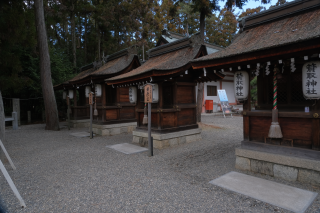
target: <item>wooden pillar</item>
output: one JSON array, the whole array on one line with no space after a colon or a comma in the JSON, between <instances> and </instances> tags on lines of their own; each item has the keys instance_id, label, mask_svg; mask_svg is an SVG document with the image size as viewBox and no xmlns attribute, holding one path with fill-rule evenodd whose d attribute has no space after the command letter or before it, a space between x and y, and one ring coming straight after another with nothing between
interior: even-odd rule
<instances>
[{"instance_id":1,"label":"wooden pillar","mask_svg":"<svg viewBox=\"0 0 320 213\"><path fill-rule=\"evenodd\" d=\"M73 112L74 118L72 119L77 120L77 108L76 110L77 104L77 91L78 90L74 89L74 107Z\"/></svg>"},{"instance_id":2,"label":"wooden pillar","mask_svg":"<svg viewBox=\"0 0 320 213\"><path fill-rule=\"evenodd\" d=\"M162 91L163 82L159 82L161 83L158 83L159 95L158 110L157 116L158 120L157 118L158 122L158 128L159 130L162 129L161 124L161 119L162 113L161 115L161 110L163 107L163 89Z\"/></svg>"},{"instance_id":3,"label":"wooden pillar","mask_svg":"<svg viewBox=\"0 0 320 213\"><path fill-rule=\"evenodd\" d=\"M244 140L245 140L249 141L249 137L250 123L250 117L246 114L251 111L251 90L250 85L249 83L249 88L248 99L244 102L243 107L243 128ZM250 73L249 74L250 76Z\"/></svg>"},{"instance_id":4,"label":"wooden pillar","mask_svg":"<svg viewBox=\"0 0 320 213\"><path fill-rule=\"evenodd\" d=\"M312 149L316 150L320 150L320 119L319 117L317 118L313 118L312 121ZM314 115L318 114L319 115L320 115L319 108L320 110L320 104L318 101L318 103L314 105L311 109L311 113Z\"/></svg>"},{"instance_id":5,"label":"wooden pillar","mask_svg":"<svg viewBox=\"0 0 320 213\"><path fill-rule=\"evenodd\" d=\"M105 109L104 111L103 107L106 106L106 93L107 95L106 90L109 88L105 85L107 84L102 83L101 87L102 91L102 92L101 96L102 94L101 101L102 107L101 114L98 115L101 117L102 122L106 121L105 120Z\"/></svg>"},{"instance_id":6,"label":"wooden pillar","mask_svg":"<svg viewBox=\"0 0 320 213\"><path fill-rule=\"evenodd\" d=\"M173 88L173 107L175 108L177 104L177 86L176 81L174 81ZM174 127L177 127L178 125L178 113L177 111L173 114L175 114L174 119Z\"/></svg>"}]
</instances>

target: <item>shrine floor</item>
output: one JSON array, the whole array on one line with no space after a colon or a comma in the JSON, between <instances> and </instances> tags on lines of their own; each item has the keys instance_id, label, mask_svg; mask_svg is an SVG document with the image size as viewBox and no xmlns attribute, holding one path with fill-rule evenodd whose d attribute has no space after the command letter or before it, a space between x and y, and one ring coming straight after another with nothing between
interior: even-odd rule
<instances>
[{"instance_id":1,"label":"shrine floor","mask_svg":"<svg viewBox=\"0 0 320 213\"><path fill-rule=\"evenodd\" d=\"M128 155L106 147L132 141L132 134L128 133L112 136L97 136L92 139L86 137L82 138L74 137L69 134L88 130L85 128L68 129L64 128L59 131L44 131L44 124L21 126L19 130L13 130L7 127L5 145L17 169L13 171L7 161L5 165L16 186L27 205L26 209L20 209L18 201L0 172L0 197L8 212L131 212L289 212L289 211L211 184L209 182L230 172L235 171L264 179L310 191L320 194L320 187L310 185L297 182L291 182L269 176L240 171L235 169L235 148L240 147L243 132L242 125L242 117L227 118L210 116L202 116L202 122L210 125L202 130L202 140L195 142L161 150L154 149L154 157L149 157L147 152ZM306 212L320 212L320 196L318 195Z\"/></svg>"}]
</instances>

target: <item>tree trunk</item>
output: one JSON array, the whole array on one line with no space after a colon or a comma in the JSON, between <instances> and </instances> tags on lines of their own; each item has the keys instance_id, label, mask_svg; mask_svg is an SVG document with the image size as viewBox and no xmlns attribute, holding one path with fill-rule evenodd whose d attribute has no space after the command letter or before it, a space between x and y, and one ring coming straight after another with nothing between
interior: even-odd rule
<instances>
[{"instance_id":1,"label":"tree trunk","mask_svg":"<svg viewBox=\"0 0 320 213\"><path fill-rule=\"evenodd\" d=\"M76 68L76 43L75 28L75 20L74 5L72 5L73 9L72 7L71 18L71 27L72 41L72 45L73 61L73 67Z\"/></svg>"},{"instance_id":2,"label":"tree trunk","mask_svg":"<svg viewBox=\"0 0 320 213\"><path fill-rule=\"evenodd\" d=\"M101 54L100 45L100 36L99 27L97 27L97 53L98 61L102 60L101 59L101 55L99 54Z\"/></svg>"},{"instance_id":3,"label":"tree trunk","mask_svg":"<svg viewBox=\"0 0 320 213\"><path fill-rule=\"evenodd\" d=\"M197 122L201 122L201 115L203 99L204 85L204 83L199 83L198 85L197 102ZM201 11L200 16L200 32L202 42L204 45L204 36L205 20L205 16L204 12Z\"/></svg>"},{"instance_id":4,"label":"tree trunk","mask_svg":"<svg viewBox=\"0 0 320 213\"><path fill-rule=\"evenodd\" d=\"M43 0L34 0L35 10L36 23L37 35L37 39L39 51L40 61L40 73L42 89L44 103L45 107L46 119L46 130L59 130L59 123L57 107L55 96L53 89L51 74L50 61L49 51L48 47L47 36L45 28L44 15L43 4Z\"/></svg>"},{"instance_id":5,"label":"tree trunk","mask_svg":"<svg viewBox=\"0 0 320 213\"><path fill-rule=\"evenodd\" d=\"M204 37L205 38L204 34L205 28L205 13L202 11L201 10L200 17L200 33L203 44L204 44L204 39L205 41Z\"/></svg>"},{"instance_id":6,"label":"tree trunk","mask_svg":"<svg viewBox=\"0 0 320 213\"><path fill-rule=\"evenodd\" d=\"M4 107L2 97L1 90L0 92L0 139L4 144L5 136L5 120ZM5 160L3 151L0 146L0 159L1 161Z\"/></svg>"},{"instance_id":7,"label":"tree trunk","mask_svg":"<svg viewBox=\"0 0 320 213\"><path fill-rule=\"evenodd\" d=\"M85 25L84 40L84 51L85 65L87 64L87 14L85 14Z\"/></svg>"}]
</instances>

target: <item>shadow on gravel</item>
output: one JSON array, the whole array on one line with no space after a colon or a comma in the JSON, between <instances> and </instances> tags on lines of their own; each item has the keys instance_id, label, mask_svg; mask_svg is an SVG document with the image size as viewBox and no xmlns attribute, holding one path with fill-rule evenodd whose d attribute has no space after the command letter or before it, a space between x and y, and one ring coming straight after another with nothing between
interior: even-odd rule
<instances>
[{"instance_id":1,"label":"shadow on gravel","mask_svg":"<svg viewBox=\"0 0 320 213\"><path fill-rule=\"evenodd\" d=\"M0 196L0 213L6 213L7 211L5 207L4 203L1 198Z\"/></svg>"}]
</instances>

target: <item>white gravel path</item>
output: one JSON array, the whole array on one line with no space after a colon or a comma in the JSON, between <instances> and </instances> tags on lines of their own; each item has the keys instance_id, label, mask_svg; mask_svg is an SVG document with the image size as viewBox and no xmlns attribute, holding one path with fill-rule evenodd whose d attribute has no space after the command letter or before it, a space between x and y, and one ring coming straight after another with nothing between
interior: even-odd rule
<instances>
[{"instance_id":1,"label":"white gravel path","mask_svg":"<svg viewBox=\"0 0 320 213\"><path fill-rule=\"evenodd\" d=\"M226 118L207 116L202 116L203 122L221 127L216 129L204 130L201 141L162 150L154 150L155 157L147 157L147 153L127 155L105 147L109 145L131 142L132 134L126 134L115 136L94 137L94 139L73 137L68 134L87 130L82 128L74 129L69 131L65 128L60 131L44 131L44 124L22 126L17 132L7 128L7 139L5 145L17 168L14 172L6 162L8 171L25 201L28 208L21 209L17 200L0 172L0 196L8 212L135 212L289 212L282 209L218 187L208 183L213 179L232 171L237 171L234 167L235 160L234 149L239 146L243 136L242 117ZM296 182L290 182L258 174L246 173L258 177L320 193L320 188ZM318 196L307 212L320 212L320 197Z\"/></svg>"}]
</instances>

